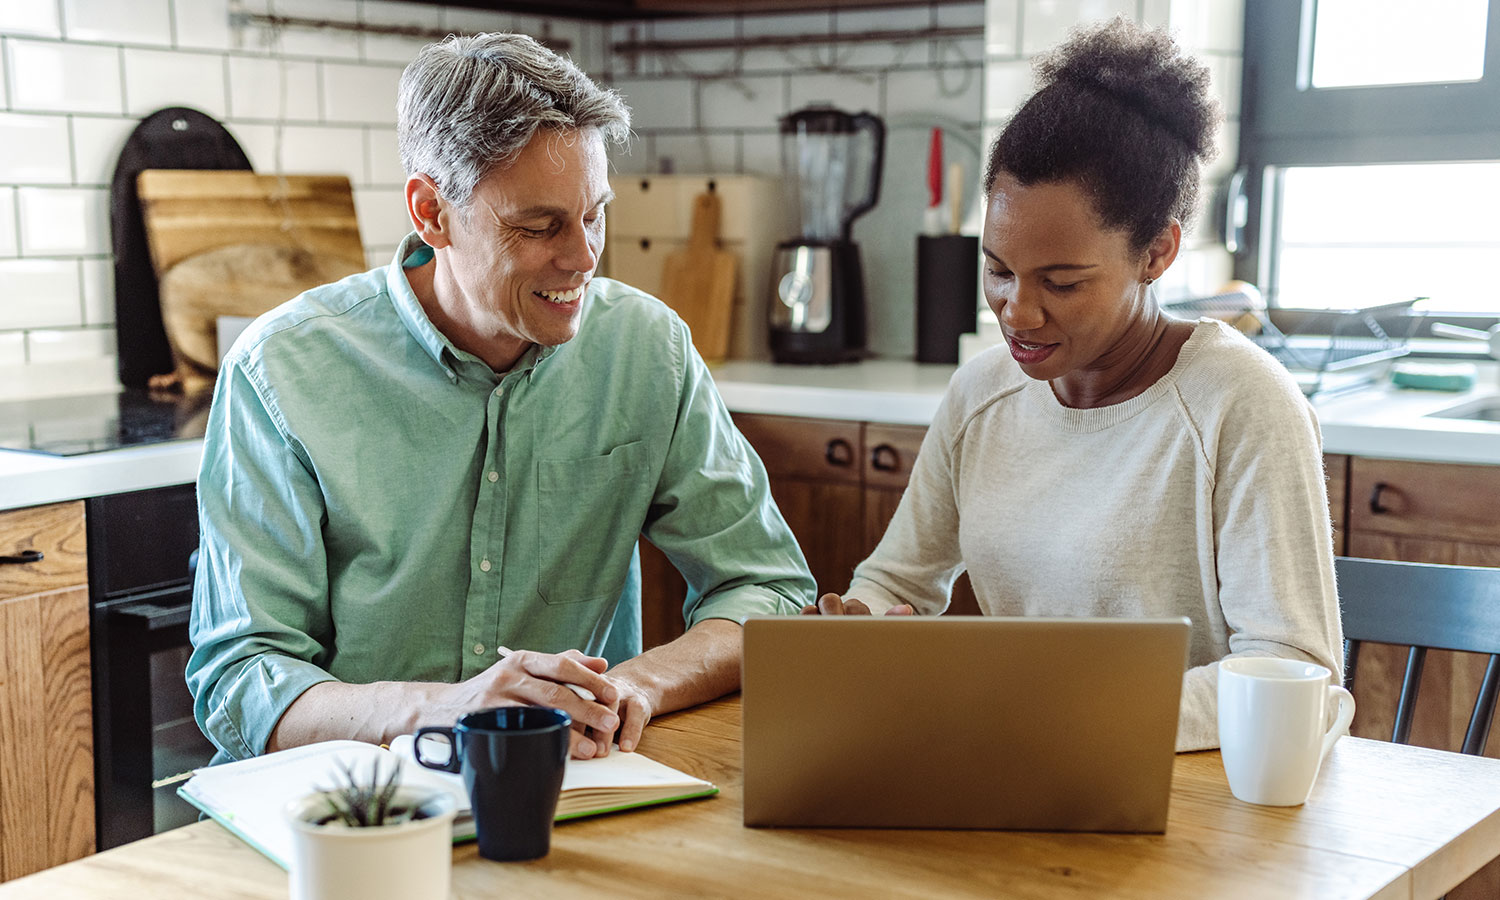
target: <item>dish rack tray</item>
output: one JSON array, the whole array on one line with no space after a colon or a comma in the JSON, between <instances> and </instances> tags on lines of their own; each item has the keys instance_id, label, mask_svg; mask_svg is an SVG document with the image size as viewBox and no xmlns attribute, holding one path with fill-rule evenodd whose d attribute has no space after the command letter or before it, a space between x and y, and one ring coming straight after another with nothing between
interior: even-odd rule
<instances>
[{"instance_id":1,"label":"dish rack tray","mask_svg":"<svg viewBox=\"0 0 1500 900\"><path fill-rule=\"evenodd\" d=\"M1401 357L1410 353L1408 342L1424 315L1412 309L1415 299L1359 309L1287 310L1305 321L1316 323L1317 333L1285 333L1272 322L1266 309L1257 307L1245 293L1235 292L1170 303L1164 308L1177 315L1192 316L1206 315L1229 321L1289 369L1308 395L1330 388L1324 376L1331 373L1345 373L1350 377L1338 377L1338 387L1353 387L1374 381L1385 371L1369 365ZM1360 370L1362 378L1346 370Z\"/></svg>"}]
</instances>

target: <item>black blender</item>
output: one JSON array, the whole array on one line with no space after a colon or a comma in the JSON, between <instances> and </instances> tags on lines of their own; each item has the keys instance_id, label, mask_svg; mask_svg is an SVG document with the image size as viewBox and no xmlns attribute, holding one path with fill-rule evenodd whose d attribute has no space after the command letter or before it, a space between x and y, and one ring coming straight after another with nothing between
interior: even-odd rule
<instances>
[{"instance_id":1,"label":"black blender","mask_svg":"<svg viewBox=\"0 0 1500 900\"><path fill-rule=\"evenodd\" d=\"M783 166L800 224L800 236L778 244L773 273L774 300L770 305L770 350L777 363L838 363L863 357L866 340L865 300L859 251L851 236L852 222L877 203L883 162L885 127L879 118L866 112L848 113L829 106L812 106L793 113L780 120Z\"/></svg>"}]
</instances>

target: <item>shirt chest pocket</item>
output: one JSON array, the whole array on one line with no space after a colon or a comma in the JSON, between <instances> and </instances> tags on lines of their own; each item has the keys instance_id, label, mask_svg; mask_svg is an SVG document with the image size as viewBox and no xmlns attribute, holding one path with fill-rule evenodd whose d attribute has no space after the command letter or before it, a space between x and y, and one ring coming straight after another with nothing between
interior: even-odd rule
<instances>
[{"instance_id":1,"label":"shirt chest pocket","mask_svg":"<svg viewBox=\"0 0 1500 900\"><path fill-rule=\"evenodd\" d=\"M612 600L620 596L634 547L645 518L656 480L649 450L644 442L638 441L617 446L606 455L578 459L537 460L537 535L538 594L544 602L554 605Z\"/></svg>"}]
</instances>

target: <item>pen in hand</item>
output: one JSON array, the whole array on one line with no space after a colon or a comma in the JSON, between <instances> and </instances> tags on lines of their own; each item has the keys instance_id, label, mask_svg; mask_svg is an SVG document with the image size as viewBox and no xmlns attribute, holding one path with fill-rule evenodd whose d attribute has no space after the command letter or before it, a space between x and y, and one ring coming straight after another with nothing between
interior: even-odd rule
<instances>
[{"instance_id":1,"label":"pen in hand","mask_svg":"<svg viewBox=\"0 0 1500 900\"><path fill-rule=\"evenodd\" d=\"M564 686L581 698L589 702L597 702L597 699L593 692L586 688L575 684L564 682L559 682ZM496 648L498 654L502 659L511 656L515 651L504 646L500 646Z\"/></svg>"}]
</instances>

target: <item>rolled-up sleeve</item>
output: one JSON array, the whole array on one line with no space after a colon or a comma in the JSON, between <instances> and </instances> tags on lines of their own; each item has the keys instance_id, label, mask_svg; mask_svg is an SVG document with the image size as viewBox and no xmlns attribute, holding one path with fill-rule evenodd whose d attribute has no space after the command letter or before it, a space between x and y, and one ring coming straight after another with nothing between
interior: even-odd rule
<instances>
[{"instance_id":1,"label":"rolled-up sleeve","mask_svg":"<svg viewBox=\"0 0 1500 900\"><path fill-rule=\"evenodd\" d=\"M802 552L770 494L768 476L758 456L735 427L703 361L693 347L687 329L679 324L672 347L680 374L676 422L658 487L643 532L685 577L689 588L684 613L688 628L711 617L742 622L748 616L794 614L814 599L815 585Z\"/></svg>"},{"instance_id":2,"label":"rolled-up sleeve","mask_svg":"<svg viewBox=\"0 0 1500 900\"><path fill-rule=\"evenodd\" d=\"M189 633L193 647L186 673L198 725L217 747L232 758L244 758L262 753L273 729L286 708L311 685L334 679L319 663L326 659L331 634L326 557L322 538L323 500L311 466L266 397L267 392L242 366L230 362L219 377L209 419L197 487L201 535Z\"/></svg>"}]
</instances>

